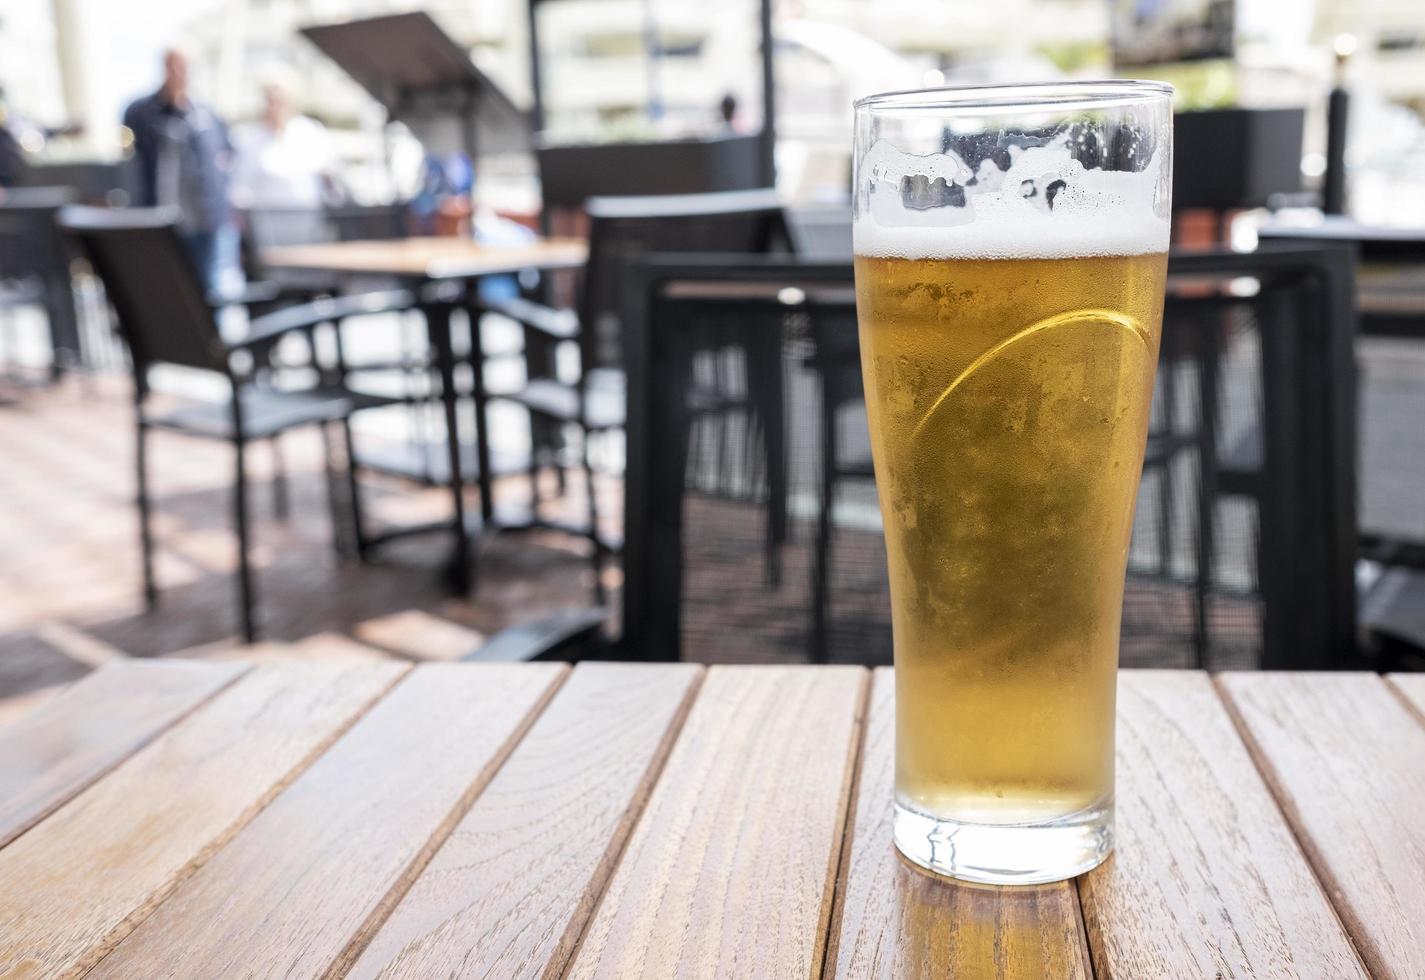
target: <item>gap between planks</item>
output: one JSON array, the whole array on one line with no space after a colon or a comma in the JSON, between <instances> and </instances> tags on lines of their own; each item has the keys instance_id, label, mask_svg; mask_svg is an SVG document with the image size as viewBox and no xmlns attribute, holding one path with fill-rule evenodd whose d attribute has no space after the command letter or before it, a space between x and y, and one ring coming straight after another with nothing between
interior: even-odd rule
<instances>
[{"instance_id":1,"label":"gap between planks","mask_svg":"<svg viewBox=\"0 0 1425 980\"><path fill-rule=\"evenodd\" d=\"M165 882L155 881L153 889L143 893L134 904L112 922L103 933L95 932L82 953L68 960L60 974L43 974L70 977L85 975L98 967L126 938L164 904L172 894L219 852L354 724L398 683L409 669L395 664L381 668L392 676L368 692L365 700L333 727L260 792L247 801L241 810L234 810L229 822L203 841L180 863L173 864ZM261 689L265 674L276 668L264 667L249 669L245 664L236 679L187 714L183 723L172 726L150 744L133 753L105 779L98 780L49 818L59 820L69 807L83 806L94 792L108 793L131 765L154 765L147 755L174 738L189 740L185 733L191 725L204 726L212 713L225 711L234 697L241 705L250 685ZM53 823L40 822L34 829L41 833ZM109 866L108 871L123 871Z\"/></svg>"},{"instance_id":2,"label":"gap between planks","mask_svg":"<svg viewBox=\"0 0 1425 980\"><path fill-rule=\"evenodd\" d=\"M71 784L54 793L52 798L9 831L0 825L0 848L5 847L39 824L85 790L125 763L129 759L169 731L181 724L249 673L250 666L240 665L228 669L230 674L210 690L196 697L192 702L169 717L161 724L135 738L118 754L102 762L72 780ZM152 668L130 663L118 663L94 671L74 683L65 686L23 718L14 720L15 726L36 722L47 708L53 710L64 706L64 696L76 697L89 686L102 683L117 672L153 670L167 670L163 663L181 663L193 666L195 661L162 661ZM224 668L199 668L211 670L213 676L218 677ZM12 737L17 729L11 726L5 734Z\"/></svg>"},{"instance_id":3,"label":"gap between planks","mask_svg":"<svg viewBox=\"0 0 1425 980\"><path fill-rule=\"evenodd\" d=\"M1337 906L1337 890L1330 886L1324 859L1319 856L1300 828L1300 816L1292 802L1280 788L1271 770L1271 766L1255 739L1230 694L1226 690L1217 672L1210 672L1208 676L1215 695L1224 708L1231 723L1269 794L1284 818L1284 822L1326 902L1364 972L1369 976L1374 974L1356 936Z\"/></svg>"},{"instance_id":4,"label":"gap between planks","mask_svg":"<svg viewBox=\"0 0 1425 980\"><path fill-rule=\"evenodd\" d=\"M986 937L998 934L1000 912L1014 919L1013 900L1026 896L1032 901L1043 890L995 889L989 886L963 885L911 866L895 850L891 838L891 796L893 792L894 682L890 669L879 669L871 676L853 801L848 808L836 907L822 977L830 977L923 975L993 976L1002 966L997 938L992 953ZM1070 911L1070 883L1053 886L1058 923L1064 928L1058 956L1025 955L1024 947L1003 953L1019 965L1015 976L1087 978L1087 951L1077 913ZM911 906L948 929L947 933L902 948L904 937L918 934L926 922L912 923L906 916ZM954 935L967 928L960 915L975 916L989 911L990 929L968 927L972 935Z\"/></svg>"},{"instance_id":5,"label":"gap between planks","mask_svg":"<svg viewBox=\"0 0 1425 980\"><path fill-rule=\"evenodd\" d=\"M1091 980L1097 980L1098 976L1093 955L1093 950L1085 916L1082 892L1082 883L1085 876L1081 874L1070 880L1079 938L1079 947L1083 963L1084 975Z\"/></svg>"},{"instance_id":6,"label":"gap between planks","mask_svg":"<svg viewBox=\"0 0 1425 980\"><path fill-rule=\"evenodd\" d=\"M582 948L589 930L596 918L615 873L621 862L655 788L661 779L668 759L682 732L687 719L702 690L708 671L707 665L699 665L698 672L677 712L671 722L658 752L650 768L650 776L630 804L631 818L628 823L628 830L612 857L608 872L600 884L598 893L578 930L575 940L563 962L557 965L557 973L551 971L548 975L566 976Z\"/></svg>"},{"instance_id":7,"label":"gap between planks","mask_svg":"<svg viewBox=\"0 0 1425 980\"><path fill-rule=\"evenodd\" d=\"M1420 701L1416 701L1397 680L1398 675L1393 674L1381 675L1388 689L1394 697L1403 704L1407 713L1425 727L1425 698ZM1421 677L1425 675L1411 675L1415 677ZM1425 685L1422 685L1422 691L1425 691Z\"/></svg>"},{"instance_id":8,"label":"gap between planks","mask_svg":"<svg viewBox=\"0 0 1425 980\"><path fill-rule=\"evenodd\" d=\"M846 810L847 775L858 739L857 721L867 679L864 667L712 667L655 787L566 976L595 977L711 975L733 963L735 976L815 976L824 956L826 905L834 878ZM765 915L755 906L771 901Z\"/></svg>"},{"instance_id":9,"label":"gap between planks","mask_svg":"<svg viewBox=\"0 0 1425 980\"><path fill-rule=\"evenodd\" d=\"M846 767L846 785L842 787L843 799L840 846L837 850L829 890L825 903L825 920L822 925L821 962L813 972L814 976L828 980L828 970L834 971L840 938L844 898L851 861L851 852L854 841L854 827L858 806L858 792L864 760L869 715L875 672L867 669L863 680L854 724L858 727L852 740L850 764Z\"/></svg>"},{"instance_id":10,"label":"gap between planks","mask_svg":"<svg viewBox=\"0 0 1425 980\"><path fill-rule=\"evenodd\" d=\"M168 887L155 894L148 902L133 911L121 924L122 936L111 943L103 955L84 971L86 975L99 967L107 956L111 953L189 879L230 842L260 813L286 790L409 675L411 667L401 664L392 679L349 717L335 727L249 807L231 827L213 839L176 873Z\"/></svg>"},{"instance_id":11,"label":"gap between planks","mask_svg":"<svg viewBox=\"0 0 1425 980\"><path fill-rule=\"evenodd\" d=\"M326 980L338 980L346 975L451 834L464 818L480 795L490 784L513 752L567 681L573 670L572 664L564 663L558 677L544 689L539 698L521 720L492 758L485 778L473 780L368 916L339 955L332 962L323 975Z\"/></svg>"}]
</instances>

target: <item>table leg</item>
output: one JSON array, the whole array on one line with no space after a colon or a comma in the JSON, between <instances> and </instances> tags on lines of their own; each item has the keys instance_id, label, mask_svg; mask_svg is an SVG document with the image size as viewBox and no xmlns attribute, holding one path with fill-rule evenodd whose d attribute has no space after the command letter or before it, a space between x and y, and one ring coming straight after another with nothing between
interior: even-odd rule
<instances>
[{"instance_id":1,"label":"table leg","mask_svg":"<svg viewBox=\"0 0 1425 980\"><path fill-rule=\"evenodd\" d=\"M485 362L480 327L480 312L473 301L467 307L469 323L470 343L469 359L472 371L472 395L474 406L476 432L477 474L482 520L487 527L493 524L493 512L491 455L488 435L487 406L488 399L486 391L484 374ZM471 284L472 294L477 284Z\"/></svg>"},{"instance_id":2,"label":"table leg","mask_svg":"<svg viewBox=\"0 0 1425 980\"><path fill-rule=\"evenodd\" d=\"M469 532L466 526L461 467L461 448L457 409L458 397L454 381L454 359L451 342L451 305L443 304L429 304L423 308L430 346L434 352L441 385L441 396L446 424L453 511L454 547L446 573L448 583L458 595L468 594L471 585Z\"/></svg>"}]
</instances>

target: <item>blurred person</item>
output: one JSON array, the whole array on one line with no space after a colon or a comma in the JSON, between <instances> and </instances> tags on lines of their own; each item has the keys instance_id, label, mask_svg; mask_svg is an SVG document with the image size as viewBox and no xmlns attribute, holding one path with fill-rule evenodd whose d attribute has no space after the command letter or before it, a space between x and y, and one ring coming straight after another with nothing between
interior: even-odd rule
<instances>
[{"instance_id":1,"label":"blurred person","mask_svg":"<svg viewBox=\"0 0 1425 980\"><path fill-rule=\"evenodd\" d=\"M183 51L172 47L163 54L163 83L155 93L132 102L124 112L123 123L131 132L139 170L139 205L172 207L179 209L179 232L209 291L219 292L230 242L235 236L228 191L232 149L226 126L210 107L191 98L189 87L189 56Z\"/></svg>"},{"instance_id":2,"label":"blurred person","mask_svg":"<svg viewBox=\"0 0 1425 980\"><path fill-rule=\"evenodd\" d=\"M332 172L333 155L327 130L320 122L299 113L296 102L298 79L292 70L274 68L267 73L262 85L263 113L259 121L234 131L235 151L231 200L237 208L319 209L334 187Z\"/></svg>"},{"instance_id":3,"label":"blurred person","mask_svg":"<svg viewBox=\"0 0 1425 980\"><path fill-rule=\"evenodd\" d=\"M17 138L5 123L2 112L0 112L0 188L17 186L25 169L24 153Z\"/></svg>"},{"instance_id":4,"label":"blurred person","mask_svg":"<svg viewBox=\"0 0 1425 980\"><path fill-rule=\"evenodd\" d=\"M746 128L740 113L738 100L735 94L728 92L720 100L718 110L721 123L721 128L725 133L734 134L742 134Z\"/></svg>"},{"instance_id":5,"label":"blurred person","mask_svg":"<svg viewBox=\"0 0 1425 980\"><path fill-rule=\"evenodd\" d=\"M6 100L4 90L0 88L0 188L12 187L17 185L26 167L25 155L19 139L17 122L11 115Z\"/></svg>"}]
</instances>

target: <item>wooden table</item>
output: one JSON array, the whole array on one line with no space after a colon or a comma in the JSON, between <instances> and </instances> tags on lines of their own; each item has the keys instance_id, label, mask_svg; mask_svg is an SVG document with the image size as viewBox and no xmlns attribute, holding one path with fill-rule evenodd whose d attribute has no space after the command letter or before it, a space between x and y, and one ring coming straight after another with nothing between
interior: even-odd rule
<instances>
[{"instance_id":1,"label":"wooden table","mask_svg":"<svg viewBox=\"0 0 1425 980\"><path fill-rule=\"evenodd\" d=\"M468 239L451 237L414 237L405 239L337 242L267 248L262 253L262 264L271 267L354 275L396 276L429 281L464 279L515 272L525 269L581 268L587 257L587 245L582 238L547 238L520 245L484 245Z\"/></svg>"},{"instance_id":2,"label":"wooden table","mask_svg":"<svg viewBox=\"0 0 1425 980\"><path fill-rule=\"evenodd\" d=\"M1425 333L1425 226L1393 226L1364 224L1343 216L1325 215L1316 223L1298 225L1269 220L1257 233L1263 241L1275 240L1345 244L1352 246L1360 262L1357 279L1357 306L1361 316L1360 333L1420 339Z\"/></svg>"},{"instance_id":3,"label":"wooden table","mask_svg":"<svg viewBox=\"0 0 1425 980\"><path fill-rule=\"evenodd\" d=\"M958 885L917 872L896 857L890 841L893 674L850 667L713 667L615 664L437 665L278 663L250 667L157 661L104 667L0 735L0 977L134 977L740 977L1311 978L1425 978L1425 676L1123 672L1120 683L1118 850L1108 863L1076 881L1020 890Z\"/></svg>"},{"instance_id":4,"label":"wooden table","mask_svg":"<svg viewBox=\"0 0 1425 980\"><path fill-rule=\"evenodd\" d=\"M587 257L587 244L580 238L546 238L519 245L486 245L456 237L419 237L393 240L351 241L265 248L260 259L267 268L330 273L350 277L378 276L398 278L416 290L440 382L446 429L446 449L453 510L452 521L436 525L405 528L384 537L388 538L448 527L454 539L448 575L456 592L469 591L470 534L463 499L464 480L454 358L451 339L451 313L463 305L477 319L474 285L483 277L509 274L528 269L546 271L582 267ZM470 359L475 422L476 480L480 493L481 527L488 529L494 525L490 457L483 370L484 357L478 330L472 329ZM432 295L431 287L441 283L462 285L456 296Z\"/></svg>"}]
</instances>

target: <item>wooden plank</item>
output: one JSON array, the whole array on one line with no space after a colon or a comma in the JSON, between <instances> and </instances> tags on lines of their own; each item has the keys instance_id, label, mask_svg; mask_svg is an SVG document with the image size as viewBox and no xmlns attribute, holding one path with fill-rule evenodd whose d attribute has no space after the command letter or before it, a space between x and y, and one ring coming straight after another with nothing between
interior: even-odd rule
<instances>
[{"instance_id":1,"label":"wooden plank","mask_svg":"<svg viewBox=\"0 0 1425 980\"><path fill-rule=\"evenodd\" d=\"M485 784L569 668L553 663L533 665L430 665L416 668L90 973L92 978L213 977L324 977L349 947L364 944Z\"/></svg>"},{"instance_id":2,"label":"wooden plank","mask_svg":"<svg viewBox=\"0 0 1425 980\"><path fill-rule=\"evenodd\" d=\"M574 978L759 977L813 977L820 972L867 673L854 667L716 667L709 670L695 704L567 974Z\"/></svg>"},{"instance_id":3,"label":"wooden plank","mask_svg":"<svg viewBox=\"0 0 1425 980\"><path fill-rule=\"evenodd\" d=\"M1388 677L1388 682L1405 700L1421 722L1425 725L1425 674L1393 674Z\"/></svg>"},{"instance_id":4,"label":"wooden plank","mask_svg":"<svg viewBox=\"0 0 1425 980\"><path fill-rule=\"evenodd\" d=\"M1365 980L1366 975L1347 936L1205 673L1133 670L1120 672L1117 741L1117 846L1110 860L1079 880L1084 916L1098 980L1134 980L1144 977L1323 978Z\"/></svg>"},{"instance_id":5,"label":"wooden plank","mask_svg":"<svg viewBox=\"0 0 1425 980\"><path fill-rule=\"evenodd\" d=\"M559 976L600 893L668 751L701 669L691 664L651 665L584 663L577 668L346 976L356 978L497 977L508 979Z\"/></svg>"},{"instance_id":6,"label":"wooden plank","mask_svg":"<svg viewBox=\"0 0 1425 980\"><path fill-rule=\"evenodd\" d=\"M892 842L894 775L895 695L893 670L884 667L875 672L854 812L838 893L828 976L844 978L958 977L1081 980L1090 976L1073 883L1003 888L958 883L924 872L899 857Z\"/></svg>"},{"instance_id":7,"label":"wooden plank","mask_svg":"<svg viewBox=\"0 0 1425 980\"><path fill-rule=\"evenodd\" d=\"M6 728L0 740L0 848L4 846L238 677L245 668L239 665L199 664L177 660L115 662L85 677L29 715Z\"/></svg>"},{"instance_id":8,"label":"wooden plank","mask_svg":"<svg viewBox=\"0 0 1425 980\"><path fill-rule=\"evenodd\" d=\"M6 726L10 725L35 712L45 703L52 699L64 690L67 685L57 684L0 699L0 740L6 737L4 730Z\"/></svg>"},{"instance_id":9,"label":"wooden plank","mask_svg":"<svg viewBox=\"0 0 1425 980\"><path fill-rule=\"evenodd\" d=\"M1218 678L1256 759L1372 974L1378 978L1425 978L1425 785L1425 728L1375 674L1232 674Z\"/></svg>"},{"instance_id":10,"label":"wooden plank","mask_svg":"<svg viewBox=\"0 0 1425 980\"><path fill-rule=\"evenodd\" d=\"M197 866L226 841L404 671L397 665L346 667L292 664L259 666L0 853L0 882L18 884L0 888L0 977L77 976L107 953Z\"/></svg>"}]
</instances>

